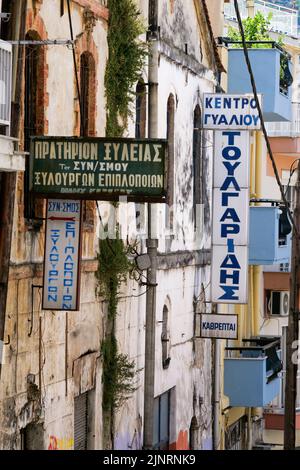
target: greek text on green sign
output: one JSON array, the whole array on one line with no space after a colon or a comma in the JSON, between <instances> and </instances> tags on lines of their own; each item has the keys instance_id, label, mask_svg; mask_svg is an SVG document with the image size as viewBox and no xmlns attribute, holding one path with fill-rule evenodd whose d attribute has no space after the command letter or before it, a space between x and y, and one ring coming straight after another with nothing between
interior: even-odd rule
<instances>
[{"instance_id":1,"label":"greek text on green sign","mask_svg":"<svg viewBox=\"0 0 300 470\"><path fill-rule=\"evenodd\" d=\"M164 202L166 198L166 154L167 142L163 140L109 139L96 138L56 137L32 137L31 142L30 167L30 190L39 197L58 196L70 197L75 196L84 199L103 199L114 200L123 195L132 201L143 201Z\"/></svg>"}]
</instances>

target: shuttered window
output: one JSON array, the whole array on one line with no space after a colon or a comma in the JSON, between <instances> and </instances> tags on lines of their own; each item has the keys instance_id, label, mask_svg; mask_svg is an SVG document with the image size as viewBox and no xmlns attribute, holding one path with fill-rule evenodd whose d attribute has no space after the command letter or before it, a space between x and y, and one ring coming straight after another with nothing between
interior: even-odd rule
<instances>
[{"instance_id":1,"label":"shuttered window","mask_svg":"<svg viewBox=\"0 0 300 470\"><path fill-rule=\"evenodd\" d=\"M170 422L170 406L171 390L159 396L154 399L154 426L153 431L154 449L165 450L169 448Z\"/></svg>"},{"instance_id":2,"label":"shuttered window","mask_svg":"<svg viewBox=\"0 0 300 470\"><path fill-rule=\"evenodd\" d=\"M74 399L74 450L87 450L88 423L88 392L80 395Z\"/></svg>"}]
</instances>

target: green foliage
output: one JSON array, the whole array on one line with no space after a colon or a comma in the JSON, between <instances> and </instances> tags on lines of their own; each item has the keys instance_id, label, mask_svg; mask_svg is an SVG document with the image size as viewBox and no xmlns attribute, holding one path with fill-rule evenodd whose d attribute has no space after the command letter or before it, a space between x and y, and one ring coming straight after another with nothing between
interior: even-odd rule
<instances>
[{"instance_id":1,"label":"green foliage","mask_svg":"<svg viewBox=\"0 0 300 470\"><path fill-rule=\"evenodd\" d=\"M147 46L139 40L139 36L145 32L145 28L140 18L140 13L137 7L135 0L108 0L109 15L108 36L108 42L109 54L105 76L105 82L107 105L107 118L106 135L109 137L118 137L122 136L127 123L128 118L131 114L130 107L134 100L134 94L131 89L140 78L147 54Z\"/></svg>"},{"instance_id":2,"label":"green foliage","mask_svg":"<svg viewBox=\"0 0 300 470\"><path fill-rule=\"evenodd\" d=\"M249 17L243 20L243 24L245 36L245 41L273 41L269 33L271 28L271 24L272 12L266 18L261 12L257 12L253 18ZM230 26L228 32L228 37L232 40L237 41L241 41L242 39L240 31ZM247 44L248 48L270 48L273 46L270 44ZM232 47L241 48L240 44L232 45ZM282 39L280 38L277 42L282 46Z\"/></svg>"},{"instance_id":3,"label":"green foliage","mask_svg":"<svg viewBox=\"0 0 300 470\"><path fill-rule=\"evenodd\" d=\"M110 435L113 435L113 418L115 410L121 406L130 396L136 389L134 385L135 371L135 364L133 360L131 363L126 355L118 353L117 341L115 335L115 318L117 314L118 300L118 293L122 282L126 282L128 275L133 273L135 269L134 263L130 261L128 257L133 248L130 244L125 246L119 235L119 231L117 231L116 238L112 239L107 238L99 241L98 268L96 275L98 282L98 286L97 293L105 298L108 303L107 331L101 347L103 362L103 409L105 413L104 419L105 427L110 429Z\"/></svg>"},{"instance_id":4,"label":"green foliage","mask_svg":"<svg viewBox=\"0 0 300 470\"><path fill-rule=\"evenodd\" d=\"M117 347L117 343L115 338L113 335L108 337L102 342L103 368L103 407L104 411L108 411L115 410L122 406L124 403L136 389L134 384L135 372L135 365L134 361L130 362L125 354L118 354Z\"/></svg>"},{"instance_id":5,"label":"green foliage","mask_svg":"<svg viewBox=\"0 0 300 470\"><path fill-rule=\"evenodd\" d=\"M98 269L96 273L96 276L99 282L98 294L104 297L108 302L108 312L109 318L113 318L117 315L118 297L118 291L122 282L126 282L128 273L129 275L134 269L134 264L128 258L132 248L130 245L125 246L119 235L118 231L115 239L111 239L107 238L99 241L99 252L97 256L98 260Z\"/></svg>"}]
</instances>

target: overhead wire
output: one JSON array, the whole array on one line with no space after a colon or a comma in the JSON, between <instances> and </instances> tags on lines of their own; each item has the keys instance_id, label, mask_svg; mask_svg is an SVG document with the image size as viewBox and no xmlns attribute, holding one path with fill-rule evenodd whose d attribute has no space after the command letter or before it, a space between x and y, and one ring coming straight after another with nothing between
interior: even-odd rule
<instances>
[{"instance_id":1,"label":"overhead wire","mask_svg":"<svg viewBox=\"0 0 300 470\"><path fill-rule=\"evenodd\" d=\"M291 211L289 203L286 197L284 189L280 179L270 142L265 125L263 114L259 99L256 85L251 63L249 57L245 34L238 3L238 0L234 0L234 5L238 24L242 40L244 55L250 78L251 84L257 107L258 113L260 118L262 130L265 140L267 148L271 161L277 184L278 184L283 202L285 206L291 223L295 231L299 236L297 227Z\"/></svg>"}]
</instances>

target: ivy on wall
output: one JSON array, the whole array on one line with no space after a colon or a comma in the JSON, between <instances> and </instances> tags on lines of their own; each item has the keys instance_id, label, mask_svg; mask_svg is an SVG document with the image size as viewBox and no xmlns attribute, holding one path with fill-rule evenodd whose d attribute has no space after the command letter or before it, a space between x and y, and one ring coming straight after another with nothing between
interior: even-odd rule
<instances>
[{"instance_id":1,"label":"ivy on wall","mask_svg":"<svg viewBox=\"0 0 300 470\"><path fill-rule=\"evenodd\" d=\"M119 353L115 332L115 322L117 314L119 288L134 268L128 257L132 247L125 245L118 235L115 240L107 239L103 240L99 243L98 270L96 274L98 281L98 292L107 302L108 307L105 328L105 336L101 346L103 365L103 398L102 402L103 414L103 448L114 448L114 431L115 412L130 396L135 390L135 363L125 355ZM147 56L147 46L139 39L145 30L137 5L136 0L108 0L107 4L109 11L108 34L108 57L105 76L106 114L106 137L122 137L127 126L129 118L132 114L132 106L135 100L134 87L141 77Z\"/></svg>"},{"instance_id":2,"label":"ivy on wall","mask_svg":"<svg viewBox=\"0 0 300 470\"><path fill-rule=\"evenodd\" d=\"M135 95L132 89L139 79L140 79L147 55L147 45L138 39L145 31L145 27L141 19L140 13L137 7L135 0L108 0L109 15L108 38L108 44L109 54L105 76L105 85L107 105L107 116L106 133L107 137L122 137L127 124L128 118L131 114L131 106L135 99Z\"/></svg>"},{"instance_id":3,"label":"ivy on wall","mask_svg":"<svg viewBox=\"0 0 300 470\"><path fill-rule=\"evenodd\" d=\"M117 313L119 298L119 290L122 283L127 281L128 275L132 275L135 270L135 265L128 258L132 250L132 245L125 245L119 236L119 232L117 230L116 239L110 239L107 238L99 242L98 263L98 269L95 274L98 281L97 294L106 300L108 304L105 334L101 347L103 368L103 396L102 400L103 416L103 434L104 448L113 448L114 436L114 425L115 411L124 404L124 403L136 389L135 384L135 362L129 360L127 355L119 354L117 342L115 335L115 321Z\"/></svg>"}]
</instances>

